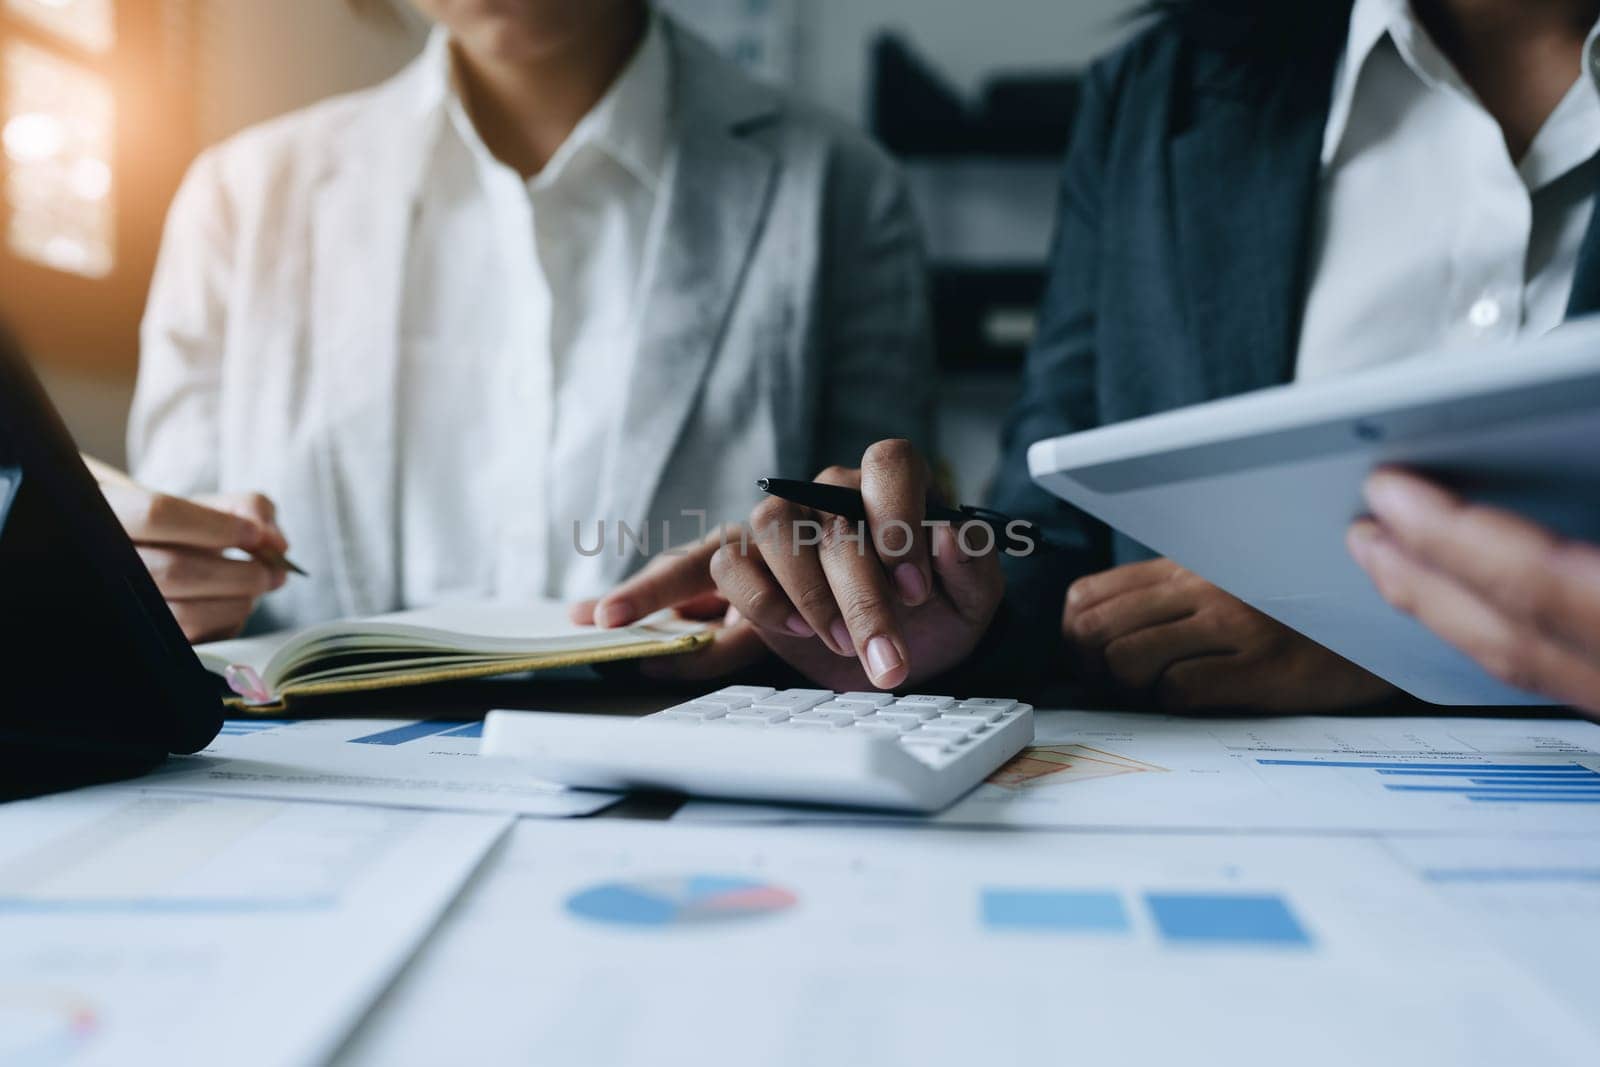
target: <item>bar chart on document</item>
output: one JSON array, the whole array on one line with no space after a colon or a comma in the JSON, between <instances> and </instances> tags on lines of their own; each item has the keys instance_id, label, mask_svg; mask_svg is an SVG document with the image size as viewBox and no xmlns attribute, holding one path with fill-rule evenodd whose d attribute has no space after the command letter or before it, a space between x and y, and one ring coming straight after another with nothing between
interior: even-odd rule
<instances>
[{"instance_id":1,"label":"bar chart on document","mask_svg":"<svg viewBox=\"0 0 1600 1067\"><path fill-rule=\"evenodd\" d=\"M1352 836L1087 833L1071 837L868 827L716 828L606 821L580 824L524 820L378 1013L347 1067L494 1061L496 1049L515 1048L541 1063L688 1065L908 1063L1209 1063L1222 1058L1241 1067L1402 1062L1417 1066L1594 1063L1600 1034L1503 958L1376 841ZM430 1015L473 1022L431 1032L420 1021Z\"/></svg>"},{"instance_id":2,"label":"bar chart on document","mask_svg":"<svg viewBox=\"0 0 1600 1067\"><path fill-rule=\"evenodd\" d=\"M1580 721L1399 718L1381 721L1319 717L1195 720L1113 713L1048 712L1036 714L1036 743L943 817L941 821L1054 825L1167 826L1224 829L1277 828L1494 832L1536 826L1554 832L1591 832L1600 803L1600 725Z\"/></svg>"},{"instance_id":3,"label":"bar chart on document","mask_svg":"<svg viewBox=\"0 0 1600 1067\"><path fill-rule=\"evenodd\" d=\"M1439 718L1349 719L1314 717L1199 719L1133 713L1046 710L1035 712L1035 743L933 822L948 824L1088 828L1490 833L1533 830L1556 833L1591 833L1600 804L1600 725L1580 720ZM684 821L856 821L877 816L695 801L680 810Z\"/></svg>"}]
</instances>

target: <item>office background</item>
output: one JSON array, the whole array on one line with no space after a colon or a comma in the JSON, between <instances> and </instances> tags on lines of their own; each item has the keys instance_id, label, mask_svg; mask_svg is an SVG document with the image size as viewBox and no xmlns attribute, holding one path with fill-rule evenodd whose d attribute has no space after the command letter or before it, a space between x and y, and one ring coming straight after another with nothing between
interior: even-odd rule
<instances>
[{"instance_id":1,"label":"office background","mask_svg":"<svg viewBox=\"0 0 1600 1067\"><path fill-rule=\"evenodd\" d=\"M3 89L6 171L0 309L39 356L46 383L83 447L119 463L136 358L135 327L168 198L193 153L251 124L390 75L414 55L426 30L400 0L394 24L359 19L333 0L3 0L0 4L0 85ZM1003 297L994 308L973 308L970 324L943 324L945 376L940 445L963 496L979 496L995 460L998 425L1012 394L1016 360L1030 328L1031 274L1042 264L1053 211L1053 180L1059 149L1039 128L1064 130L1070 115L1061 79L1126 34L1134 0L684 0L660 0L759 72L886 136L908 106L947 119L953 105L980 109L992 97L1036 126L1002 145L891 135L916 188L936 271L961 293L985 293L984 280L994 278ZM47 129L14 120L44 113L64 115L76 133L63 145L51 145ZM24 95L21 74L42 64L53 74L47 94ZM1023 92L1006 99L986 91L997 76L1021 80Z\"/></svg>"}]
</instances>

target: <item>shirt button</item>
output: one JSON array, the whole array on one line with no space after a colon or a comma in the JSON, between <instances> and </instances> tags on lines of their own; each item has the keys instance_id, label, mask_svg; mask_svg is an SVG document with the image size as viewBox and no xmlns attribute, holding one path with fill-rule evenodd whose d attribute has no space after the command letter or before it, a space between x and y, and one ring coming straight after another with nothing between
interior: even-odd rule
<instances>
[{"instance_id":1,"label":"shirt button","mask_svg":"<svg viewBox=\"0 0 1600 1067\"><path fill-rule=\"evenodd\" d=\"M1468 313L1468 321L1473 328L1479 330L1490 330L1500 322L1502 315L1502 309L1499 301L1489 297L1483 297L1473 304Z\"/></svg>"}]
</instances>

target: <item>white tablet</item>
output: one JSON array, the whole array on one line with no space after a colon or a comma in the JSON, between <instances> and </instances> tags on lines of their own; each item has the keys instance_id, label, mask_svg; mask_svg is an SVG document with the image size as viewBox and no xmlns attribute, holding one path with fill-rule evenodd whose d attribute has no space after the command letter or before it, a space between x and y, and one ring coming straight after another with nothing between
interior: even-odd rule
<instances>
[{"instance_id":1,"label":"white tablet","mask_svg":"<svg viewBox=\"0 0 1600 1067\"><path fill-rule=\"evenodd\" d=\"M1512 510L1569 537L1600 542L1600 319L1570 324L1532 343L1443 351L1328 380L1277 387L1036 443L1029 451L1031 476L1052 493L1419 698L1441 704L1548 704L1547 699L1507 687L1419 624L1387 605L1345 550L1348 524L1364 512L1361 488L1366 474L1381 464L1402 465L1433 477L1471 499Z\"/></svg>"}]
</instances>

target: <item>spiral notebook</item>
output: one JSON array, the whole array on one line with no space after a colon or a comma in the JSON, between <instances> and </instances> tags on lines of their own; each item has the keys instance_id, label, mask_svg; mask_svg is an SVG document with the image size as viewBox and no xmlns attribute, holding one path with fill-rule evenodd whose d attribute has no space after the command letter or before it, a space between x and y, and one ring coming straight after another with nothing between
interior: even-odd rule
<instances>
[{"instance_id":1,"label":"spiral notebook","mask_svg":"<svg viewBox=\"0 0 1600 1067\"><path fill-rule=\"evenodd\" d=\"M712 640L707 624L682 620L665 611L627 627L605 630L571 624L564 604L543 601L523 602L464 601L384 615L338 621L296 630L198 645L195 650L205 668L222 677L234 694L232 704L261 714L282 711L294 698L380 689L684 653Z\"/></svg>"}]
</instances>

